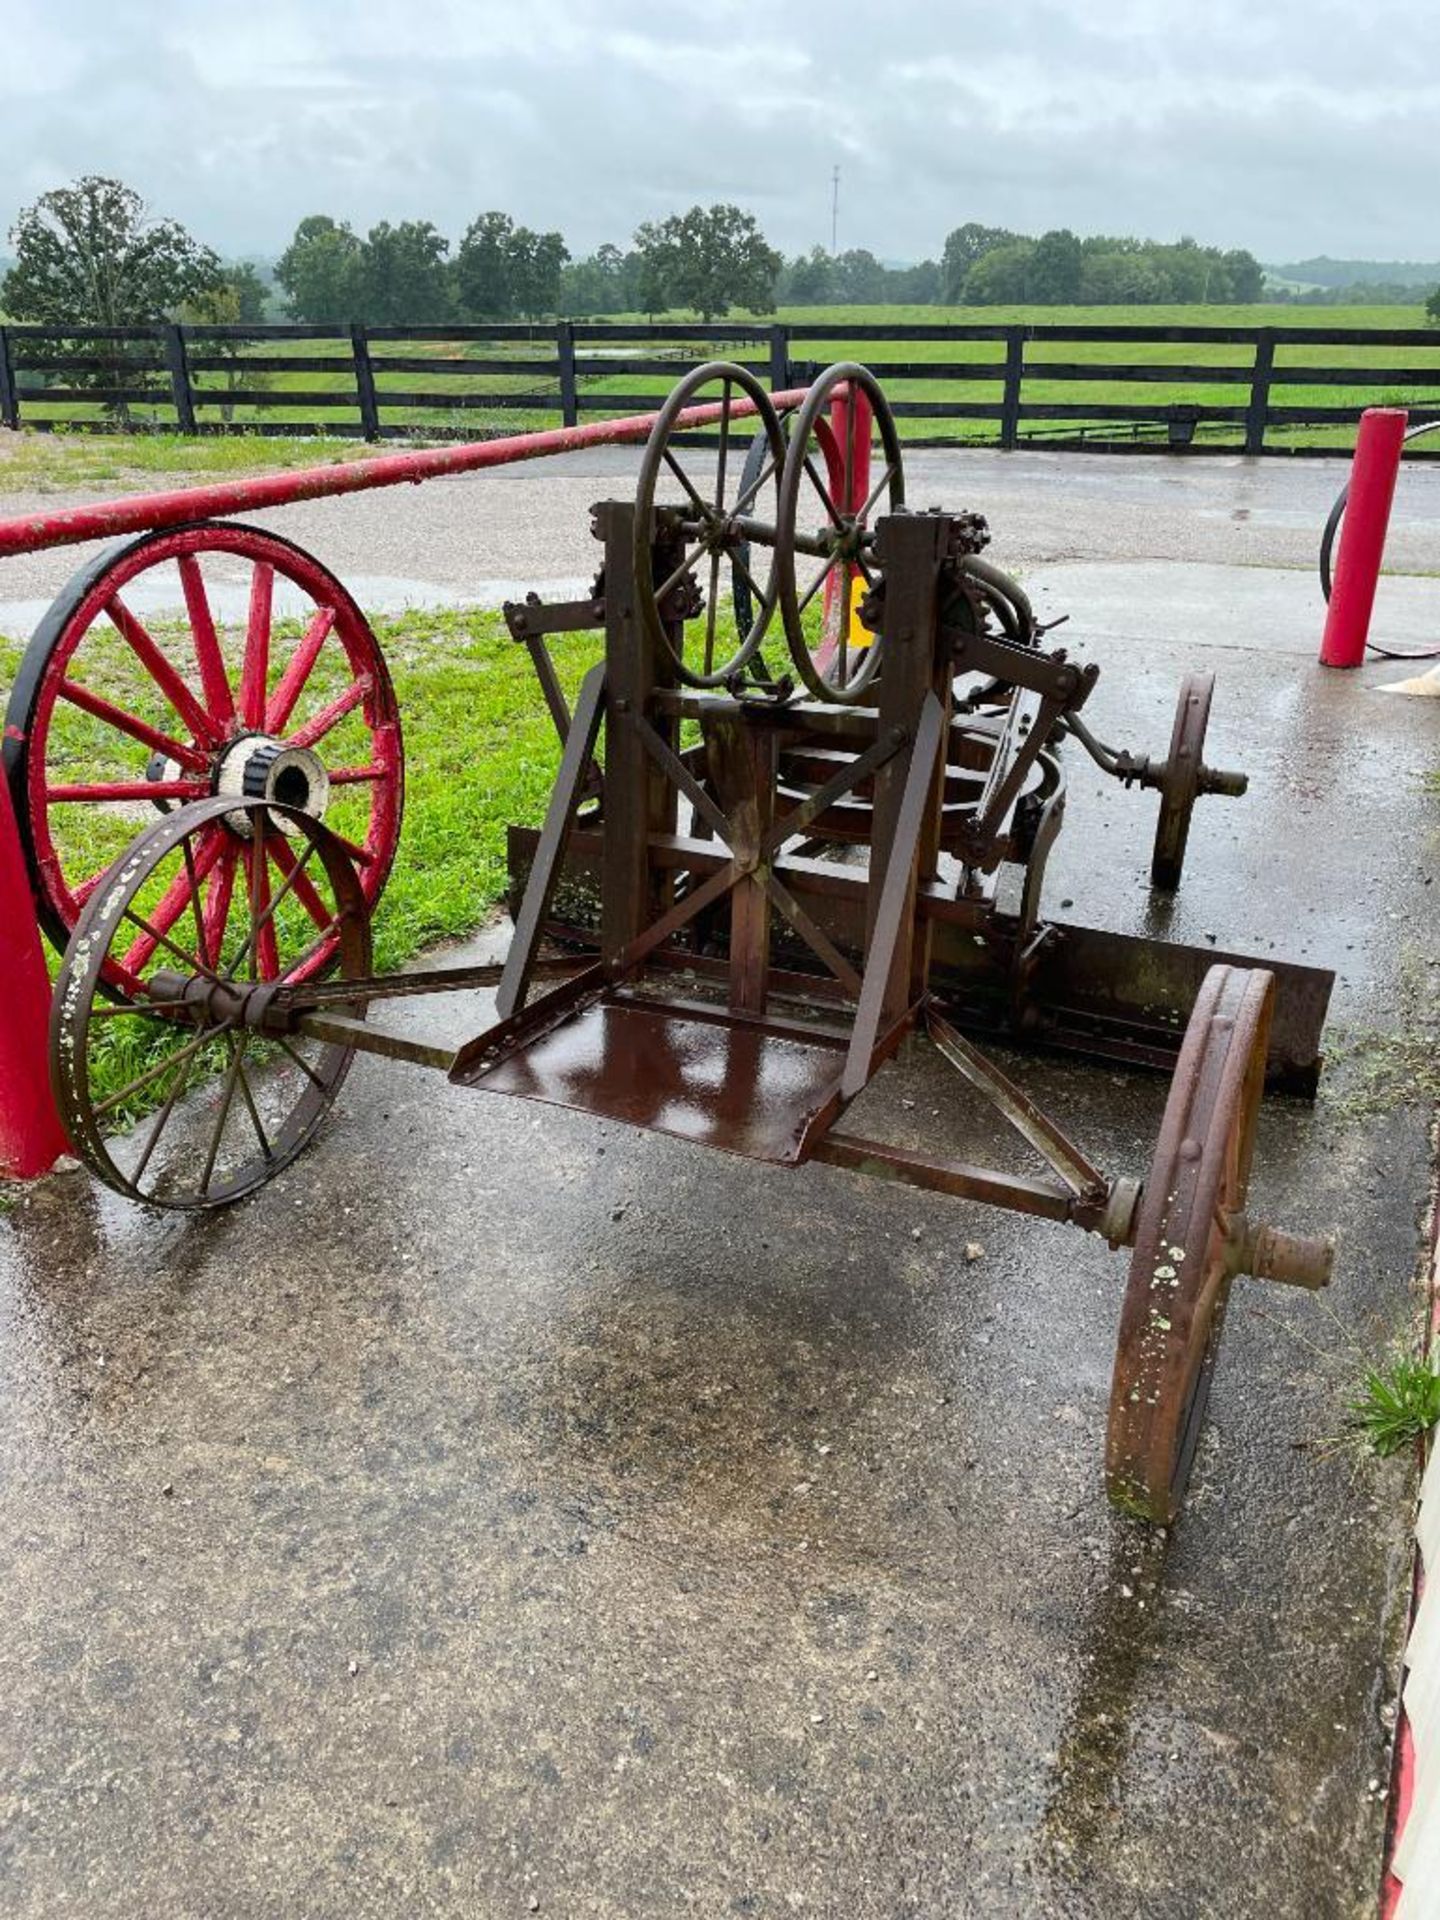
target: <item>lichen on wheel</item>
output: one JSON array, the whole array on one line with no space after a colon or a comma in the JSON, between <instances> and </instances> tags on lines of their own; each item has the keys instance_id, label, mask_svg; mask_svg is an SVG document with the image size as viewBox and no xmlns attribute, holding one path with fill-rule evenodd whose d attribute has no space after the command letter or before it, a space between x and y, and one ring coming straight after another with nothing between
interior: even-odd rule
<instances>
[{"instance_id":1,"label":"lichen on wheel","mask_svg":"<svg viewBox=\"0 0 1440 1920\"><path fill-rule=\"evenodd\" d=\"M1240 1243L1275 993L1275 976L1267 970L1218 965L1207 971L1187 1026L1139 1209L1116 1353L1107 1436L1107 1485L1116 1506L1162 1525L1172 1520L1184 1496L1204 1417L1230 1284L1246 1256Z\"/></svg>"}]
</instances>

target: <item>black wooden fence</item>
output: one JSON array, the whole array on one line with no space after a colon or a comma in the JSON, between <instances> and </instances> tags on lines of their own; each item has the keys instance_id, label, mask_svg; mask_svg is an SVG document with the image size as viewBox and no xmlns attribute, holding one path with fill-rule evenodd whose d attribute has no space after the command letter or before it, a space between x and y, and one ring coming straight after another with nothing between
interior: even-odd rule
<instances>
[{"instance_id":1,"label":"black wooden fence","mask_svg":"<svg viewBox=\"0 0 1440 1920\"><path fill-rule=\"evenodd\" d=\"M1303 326L996 324L893 324L815 321L655 324L563 321L541 325L311 326L0 327L0 425L50 431L317 434L373 440L464 438L650 410L686 367L719 355L736 358L776 388L798 386L836 357L861 359L882 379L910 443L1080 446L1118 451L1150 447L1257 454L1341 452L1365 405L1407 404L1413 420L1440 419L1440 329Z\"/></svg>"}]
</instances>

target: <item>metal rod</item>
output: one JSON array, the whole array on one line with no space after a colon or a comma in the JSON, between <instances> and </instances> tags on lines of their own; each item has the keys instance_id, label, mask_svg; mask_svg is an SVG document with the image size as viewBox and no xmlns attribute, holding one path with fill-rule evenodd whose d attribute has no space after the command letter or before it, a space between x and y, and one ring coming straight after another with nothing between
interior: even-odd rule
<instances>
[{"instance_id":1,"label":"metal rod","mask_svg":"<svg viewBox=\"0 0 1440 1920\"><path fill-rule=\"evenodd\" d=\"M656 414L649 413L608 421L313 468L189 489L138 496L0 521L0 557L271 507L485 469L601 445L630 444L648 439ZM728 413L724 404L711 403L682 410L672 425L682 430L713 425ZM804 401L806 389L794 388L770 396L778 410L792 410ZM748 417L758 410L754 400L730 400L730 417Z\"/></svg>"}]
</instances>

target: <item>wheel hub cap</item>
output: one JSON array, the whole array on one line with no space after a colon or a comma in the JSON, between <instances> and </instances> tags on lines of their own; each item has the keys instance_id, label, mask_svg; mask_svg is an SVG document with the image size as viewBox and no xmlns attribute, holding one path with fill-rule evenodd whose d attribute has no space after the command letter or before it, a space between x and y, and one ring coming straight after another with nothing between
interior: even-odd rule
<instances>
[{"instance_id":1,"label":"wheel hub cap","mask_svg":"<svg viewBox=\"0 0 1440 1920\"><path fill-rule=\"evenodd\" d=\"M265 735L255 734L234 741L222 754L216 771L215 788L217 795L255 801L262 800L302 812L319 821L324 817L330 797L330 780L320 757L310 748L289 745ZM242 837L251 837L250 818L243 808L225 815L226 823ZM280 813L271 817L272 826L292 838L301 830L295 821Z\"/></svg>"}]
</instances>

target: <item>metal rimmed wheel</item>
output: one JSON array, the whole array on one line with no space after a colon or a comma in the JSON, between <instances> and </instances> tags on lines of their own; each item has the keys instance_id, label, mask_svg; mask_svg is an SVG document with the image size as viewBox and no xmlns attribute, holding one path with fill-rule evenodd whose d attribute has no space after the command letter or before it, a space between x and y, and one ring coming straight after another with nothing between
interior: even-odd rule
<instances>
[{"instance_id":1,"label":"metal rimmed wheel","mask_svg":"<svg viewBox=\"0 0 1440 1920\"><path fill-rule=\"evenodd\" d=\"M262 529L231 523L194 523L113 546L77 572L42 619L22 662L6 715L4 760L42 926L62 949L107 869L148 816L206 796L273 797L326 820L352 848L365 896L373 907L385 885L398 841L403 803L403 758L400 723L388 671L370 625L340 581L305 551ZM222 811L197 854L196 873L211 905L233 889L246 841ZM115 994L131 991L121 954L103 982ZM179 893L160 918L165 931L187 911ZM322 971L334 957L334 941L311 956L311 970Z\"/></svg>"},{"instance_id":2,"label":"metal rimmed wheel","mask_svg":"<svg viewBox=\"0 0 1440 1920\"><path fill-rule=\"evenodd\" d=\"M636 592L639 615L652 640L670 650L683 680L698 688L723 687L744 670L761 647L776 603L776 557L773 550L763 583L755 576L752 547L774 542L775 500L786 448L776 412L764 387L753 374L733 363L717 362L694 368L675 386L657 417L642 456L636 499ZM688 429L676 423L685 410L714 405L720 442L712 476L679 441ZM768 458L756 461L742 482L739 426L730 409L737 396L752 402L768 447ZM748 597L745 625L738 625L734 647L720 644L722 566L744 582ZM669 524L682 551L663 579L656 579L651 544L657 532L657 511ZM670 629L676 620L692 617L703 623L698 666L675 648ZM698 566L704 579L700 595L687 599L686 586Z\"/></svg>"},{"instance_id":3,"label":"metal rimmed wheel","mask_svg":"<svg viewBox=\"0 0 1440 1920\"><path fill-rule=\"evenodd\" d=\"M81 911L57 981L51 1019L51 1069L59 1111L78 1155L101 1182L131 1199L183 1211L220 1206L251 1192L289 1164L312 1137L348 1072L354 1048L245 1025L245 998L234 987L311 977L317 953L328 949L346 979L370 972L369 912L358 872L338 836L299 809L248 799L213 798L183 806L143 832L98 883ZM202 907L198 869L230 813L243 818L245 855L230 869L236 884ZM128 982L129 998L118 1001L106 991L111 967L119 964ZM181 914L162 929L169 902L183 900ZM284 877L270 884L277 857Z\"/></svg>"},{"instance_id":4,"label":"metal rimmed wheel","mask_svg":"<svg viewBox=\"0 0 1440 1920\"><path fill-rule=\"evenodd\" d=\"M1172 1520L1183 1499L1209 1395L1215 1355L1231 1279L1248 1264L1259 1268L1244 1240L1244 1212L1275 992L1275 977L1267 971L1218 965L1206 973L1182 1044L1138 1216L1115 1361L1107 1438L1106 1472L1109 1497L1124 1510L1162 1525Z\"/></svg>"},{"instance_id":5,"label":"metal rimmed wheel","mask_svg":"<svg viewBox=\"0 0 1440 1920\"><path fill-rule=\"evenodd\" d=\"M826 370L812 385L793 423L780 488L777 524L778 601L792 658L804 685L818 698L838 703L860 700L880 669L882 648L878 639L859 649L850 643L856 595L876 579L867 558L872 522L878 514L897 511L904 503L903 459L897 426L880 385L865 367L843 362ZM862 434L866 451L878 439L880 473L864 498L858 497L857 476L862 467ZM829 417L834 403L847 399L838 436ZM823 590L822 617L809 614ZM824 474L817 463L817 450L826 463ZM813 514L815 526L801 526Z\"/></svg>"},{"instance_id":6,"label":"metal rimmed wheel","mask_svg":"<svg viewBox=\"0 0 1440 1920\"><path fill-rule=\"evenodd\" d=\"M1178 698L1161 788L1161 801L1152 854L1151 885L1164 890L1174 890L1179 886L1194 805L1202 789L1204 745L1215 682L1213 673L1197 672L1186 675Z\"/></svg>"}]
</instances>

